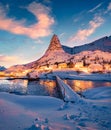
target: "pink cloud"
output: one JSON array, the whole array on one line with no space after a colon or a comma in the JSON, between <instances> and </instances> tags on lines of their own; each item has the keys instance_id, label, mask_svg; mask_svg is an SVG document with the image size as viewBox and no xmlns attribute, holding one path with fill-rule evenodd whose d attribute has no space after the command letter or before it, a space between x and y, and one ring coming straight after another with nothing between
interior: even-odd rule
<instances>
[{"instance_id":1,"label":"pink cloud","mask_svg":"<svg viewBox=\"0 0 111 130\"><path fill-rule=\"evenodd\" d=\"M18 21L16 21L16 20L12 18L8 18L6 15L6 13L2 7L0 7L0 29L8 31L15 34L20 34L28 36L31 38L37 38L47 36L51 34L52 32L51 27L54 23L54 18L50 16L50 10L51 12L50 8L49 8L45 6L40 3L39 3L34 2L30 4L27 8L27 10L31 12L35 16L38 21L38 22L32 25L27 27L26 25L25 27L25 22L24 20Z\"/></svg>"},{"instance_id":2,"label":"pink cloud","mask_svg":"<svg viewBox=\"0 0 111 130\"><path fill-rule=\"evenodd\" d=\"M8 67L14 65L16 64L14 63L19 64L23 64L27 62L27 61L20 57L14 56L0 55L0 64L1 66L5 66ZM6 66L6 65L7 65L8 66Z\"/></svg>"},{"instance_id":3,"label":"pink cloud","mask_svg":"<svg viewBox=\"0 0 111 130\"><path fill-rule=\"evenodd\" d=\"M71 37L70 38L69 40L70 42L81 43L85 42L90 35L94 33L97 28L101 26L101 23L102 25L104 21L101 17L95 16L93 20L89 21L89 23L87 24L89 24L87 29L82 29L78 30L76 34Z\"/></svg>"}]
</instances>

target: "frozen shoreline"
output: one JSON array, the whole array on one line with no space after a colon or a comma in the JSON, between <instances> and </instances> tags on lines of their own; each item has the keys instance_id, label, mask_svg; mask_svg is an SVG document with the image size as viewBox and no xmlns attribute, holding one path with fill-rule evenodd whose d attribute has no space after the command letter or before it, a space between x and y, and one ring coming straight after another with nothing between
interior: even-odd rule
<instances>
[{"instance_id":1,"label":"frozen shoreline","mask_svg":"<svg viewBox=\"0 0 111 130\"><path fill-rule=\"evenodd\" d=\"M61 69L63 70L58 70L57 68L57 70L46 72L45 72L38 74L38 72L31 73L30 76L30 77L25 76L15 77L10 77L6 78L7 80L20 79L32 81L42 79L55 79L55 76L58 76L62 79L77 80L86 80L95 81L93 80L98 81L107 81L111 82L111 73L89 73L81 72L77 72L73 70L67 69L69 70Z\"/></svg>"},{"instance_id":2,"label":"frozen shoreline","mask_svg":"<svg viewBox=\"0 0 111 130\"><path fill-rule=\"evenodd\" d=\"M85 130L93 129L98 130L100 129L105 130L110 130L111 126L111 87L102 87L100 88L95 88L87 90L83 92L85 98L82 99L83 101L72 103L64 103L62 100L55 98L47 96L24 96L14 95L3 92L0 93L0 129L3 130L55 130Z\"/></svg>"},{"instance_id":3,"label":"frozen shoreline","mask_svg":"<svg viewBox=\"0 0 111 130\"><path fill-rule=\"evenodd\" d=\"M107 81L111 82L111 73L107 73L103 74L97 73L93 74L89 73L78 73L74 71L72 71L66 70L68 71L62 70L64 71L54 71L50 73L45 73L44 75L44 73L39 76L40 79L48 79L46 78L51 79L55 78L55 76L59 76L61 79L65 79L80 80L88 80L95 81L93 80L102 81ZM31 78L34 78L34 76L33 74Z\"/></svg>"}]
</instances>

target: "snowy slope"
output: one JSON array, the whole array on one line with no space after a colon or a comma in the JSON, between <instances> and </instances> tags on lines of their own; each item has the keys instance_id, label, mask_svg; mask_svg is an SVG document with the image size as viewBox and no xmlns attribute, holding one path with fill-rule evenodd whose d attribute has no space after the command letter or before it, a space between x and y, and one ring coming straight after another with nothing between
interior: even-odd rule
<instances>
[{"instance_id":1,"label":"snowy slope","mask_svg":"<svg viewBox=\"0 0 111 130\"><path fill-rule=\"evenodd\" d=\"M88 61L86 62L93 62L91 63L99 62L97 63L101 62L101 63L105 61L106 62L110 62L111 60L111 53L107 52L105 52L98 50L94 50L96 51L84 51L79 53L72 56L71 58L74 62L81 61L85 59Z\"/></svg>"}]
</instances>

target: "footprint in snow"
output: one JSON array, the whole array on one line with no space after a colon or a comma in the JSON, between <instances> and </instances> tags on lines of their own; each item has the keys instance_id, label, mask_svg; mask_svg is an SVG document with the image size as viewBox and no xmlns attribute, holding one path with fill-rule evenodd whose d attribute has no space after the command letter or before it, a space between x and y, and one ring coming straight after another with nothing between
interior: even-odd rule
<instances>
[{"instance_id":1,"label":"footprint in snow","mask_svg":"<svg viewBox=\"0 0 111 130\"><path fill-rule=\"evenodd\" d=\"M34 125L36 128L36 130L51 130L50 125L49 127L49 122L48 118L46 118L43 120L39 118L36 118L34 121ZM34 130L35 130L35 129L34 128Z\"/></svg>"},{"instance_id":2,"label":"footprint in snow","mask_svg":"<svg viewBox=\"0 0 111 130\"><path fill-rule=\"evenodd\" d=\"M69 102L64 102L60 107L58 110L64 110L70 108L72 104Z\"/></svg>"}]
</instances>

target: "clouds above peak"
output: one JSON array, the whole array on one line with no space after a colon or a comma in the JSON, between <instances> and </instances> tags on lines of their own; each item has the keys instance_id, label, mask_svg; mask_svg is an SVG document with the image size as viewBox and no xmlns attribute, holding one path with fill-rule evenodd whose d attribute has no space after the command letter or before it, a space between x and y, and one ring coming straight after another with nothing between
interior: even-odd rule
<instances>
[{"instance_id":1,"label":"clouds above peak","mask_svg":"<svg viewBox=\"0 0 111 130\"><path fill-rule=\"evenodd\" d=\"M26 9L30 12L36 17L37 21L38 22L34 24L27 27L25 24L25 20L18 21L13 18L9 18L6 14L6 13L5 9L1 6L0 7L0 29L3 30L16 34L21 35L25 35L29 37L34 39L46 36L49 36L52 32L51 28L54 23L54 18L50 15L51 9L40 3L34 2L30 4L29 5Z\"/></svg>"},{"instance_id":2,"label":"clouds above peak","mask_svg":"<svg viewBox=\"0 0 111 130\"><path fill-rule=\"evenodd\" d=\"M86 29L79 29L77 32L77 33L70 37L69 41L75 43L82 44L80 43L86 42L87 38L92 34L94 33L96 29L102 25L104 21L104 19L99 16L95 16L93 20L89 21L88 26Z\"/></svg>"}]
</instances>

